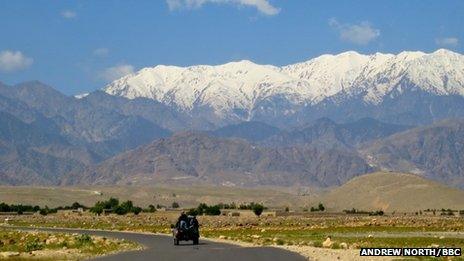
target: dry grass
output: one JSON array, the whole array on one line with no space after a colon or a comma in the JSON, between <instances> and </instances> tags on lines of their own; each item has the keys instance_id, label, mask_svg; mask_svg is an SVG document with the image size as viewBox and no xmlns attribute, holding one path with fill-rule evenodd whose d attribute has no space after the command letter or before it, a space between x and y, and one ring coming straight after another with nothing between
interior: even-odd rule
<instances>
[{"instance_id":1,"label":"dry grass","mask_svg":"<svg viewBox=\"0 0 464 261\"><path fill-rule=\"evenodd\" d=\"M140 248L137 244L123 240L119 240L101 237L85 235L58 233L31 232L12 230L4 227L0 227L0 259L9 255L17 259L25 259L30 258L48 260L53 260L66 258L68 260L75 260L108 254L116 252L138 249Z\"/></svg>"}]
</instances>

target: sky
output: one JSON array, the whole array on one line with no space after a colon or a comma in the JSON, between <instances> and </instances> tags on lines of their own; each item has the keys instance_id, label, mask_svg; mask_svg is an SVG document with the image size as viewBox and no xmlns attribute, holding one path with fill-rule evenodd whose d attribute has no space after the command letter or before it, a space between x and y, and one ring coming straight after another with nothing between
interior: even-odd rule
<instances>
[{"instance_id":1,"label":"sky","mask_svg":"<svg viewBox=\"0 0 464 261\"><path fill-rule=\"evenodd\" d=\"M463 54L464 46L464 1L400 0L330 1L294 0L150 0L126 1L120 0L90 1L0 0L0 82L12 85L25 81L38 80L51 86L68 95L83 93L102 88L111 81L145 67L151 67L160 64L183 66L199 64L217 64L246 59L261 64L283 65L305 61L326 53L334 54L350 50L366 54L378 52L389 53L398 53L402 51L417 51L432 52L443 47Z\"/></svg>"}]
</instances>

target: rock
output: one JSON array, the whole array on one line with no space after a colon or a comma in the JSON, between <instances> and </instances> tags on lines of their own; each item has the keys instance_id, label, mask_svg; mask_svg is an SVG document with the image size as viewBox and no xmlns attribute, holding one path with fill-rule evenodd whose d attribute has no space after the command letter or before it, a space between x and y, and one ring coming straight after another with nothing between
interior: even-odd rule
<instances>
[{"instance_id":1,"label":"rock","mask_svg":"<svg viewBox=\"0 0 464 261\"><path fill-rule=\"evenodd\" d=\"M340 247L343 249L348 249L348 244L344 242L342 242L341 244L340 242Z\"/></svg>"},{"instance_id":2,"label":"rock","mask_svg":"<svg viewBox=\"0 0 464 261\"><path fill-rule=\"evenodd\" d=\"M261 233L267 232L266 231L266 229L261 229Z\"/></svg>"},{"instance_id":3,"label":"rock","mask_svg":"<svg viewBox=\"0 0 464 261\"><path fill-rule=\"evenodd\" d=\"M369 233L368 238L373 238L373 236L374 235L370 234Z\"/></svg>"},{"instance_id":4,"label":"rock","mask_svg":"<svg viewBox=\"0 0 464 261\"><path fill-rule=\"evenodd\" d=\"M0 252L0 257L8 258L12 257L16 257L20 255L20 253L19 252L15 252L8 251L4 252Z\"/></svg>"},{"instance_id":5,"label":"rock","mask_svg":"<svg viewBox=\"0 0 464 261\"><path fill-rule=\"evenodd\" d=\"M333 240L332 242L330 237L327 237L327 238L322 244L323 247L326 248L331 248L333 244Z\"/></svg>"},{"instance_id":6,"label":"rock","mask_svg":"<svg viewBox=\"0 0 464 261\"><path fill-rule=\"evenodd\" d=\"M431 244L430 247L433 248L439 248L439 245L437 244Z\"/></svg>"},{"instance_id":7,"label":"rock","mask_svg":"<svg viewBox=\"0 0 464 261\"><path fill-rule=\"evenodd\" d=\"M440 236L439 239L444 239L445 237L444 236Z\"/></svg>"},{"instance_id":8,"label":"rock","mask_svg":"<svg viewBox=\"0 0 464 261\"><path fill-rule=\"evenodd\" d=\"M251 235L251 238L256 239L262 238L260 237L262 236L257 235Z\"/></svg>"},{"instance_id":9,"label":"rock","mask_svg":"<svg viewBox=\"0 0 464 261\"><path fill-rule=\"evenodd\" d=\"M226 239L227 237L223 235L221 235L220 234L219 239Z\"/></svg>"},{"instance_id":10,"label":"rock","mask_svg":"<svg viewBox=\"0 0 464 261\"><path fill-rule=\"evenodd\" d=\"M54 244L58 243L58 239L54 236L50 236L50 237L46 239L45 244L46 242L46 245Z\"/></svg>"}]
</instances>

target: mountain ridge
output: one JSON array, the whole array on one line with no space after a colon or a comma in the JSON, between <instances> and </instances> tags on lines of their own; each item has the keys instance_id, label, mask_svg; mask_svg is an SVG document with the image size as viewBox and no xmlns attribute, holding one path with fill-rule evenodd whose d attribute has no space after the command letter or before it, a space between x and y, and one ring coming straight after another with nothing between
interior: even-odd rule
<instances>
[{"instance_id":1,"label":"mountain ridge","mask_svg":"<svg viewBox=\"0 0 464 261\"><path fill-rule=\"evenodd\" d=\"M152 99L181 111L194 115L202 115L217 123L226 122L230 124L239 121L264 121L259 117L269 114L280 114L280 117L295 117L299 112L308 108L314 108L320 110L319 105L329 99L338 104L351 100L366 106L382 104L387 96L400 96L409 91L420 91L436 96L464 96L464 56L445 49L440 49L432 53L414 52L402 52L396 55L378 53L371 55L364 55L351 51L335 55L323 55L305 62L279 67L271 65L260 65L246 60L213 66L209 65L200 65L185 67L159 65L154 67L148 67L114 81L103 89L106 93L131 99L142 97ZM265 123L273 121L268 119Z\"/></svg>"}]
</instances>

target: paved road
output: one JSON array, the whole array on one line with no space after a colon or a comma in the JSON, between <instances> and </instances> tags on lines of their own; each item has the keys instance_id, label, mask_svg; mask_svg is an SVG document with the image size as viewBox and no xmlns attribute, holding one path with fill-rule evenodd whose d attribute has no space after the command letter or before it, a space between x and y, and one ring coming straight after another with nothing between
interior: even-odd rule
<instances>
[{"instance_id":1,"label":"paved road","mask_svg":"<svg viewBox=\"0 0 464 261\"><path fill-rule=\"evenodd\" d=\"M183 241L180 246L174 246L172 237L169 236L118 232L64 229L40 228L41 229L23 228L18 228L22 230L35 230L55 232L74 233L81 233L130 240L145 246L145 249L140 251L131 251L109 256L101 257L93 259L98 261L107 260L118 261L159 260L177 260L194 261L198 260L205 261L211 260L232 261L246 261L250 260L257 261L262 260L271 261L289 261L296 260L294 261L306 260L305 258L295 253L287 251L282 249L270 247L241 247L234 245L214 242L200 239L200 244L195 246L191 244L191 241L187 242Z\"/></svg>"}]
</instances>

